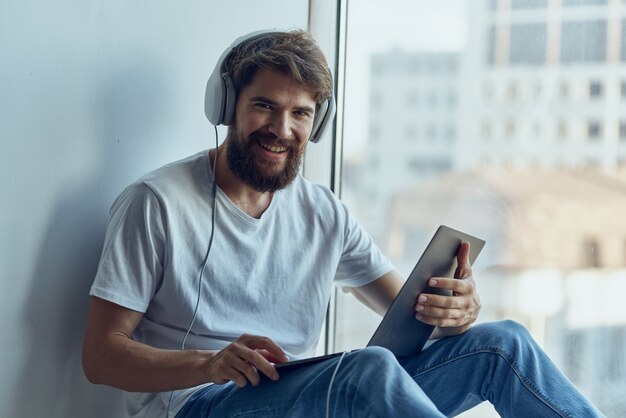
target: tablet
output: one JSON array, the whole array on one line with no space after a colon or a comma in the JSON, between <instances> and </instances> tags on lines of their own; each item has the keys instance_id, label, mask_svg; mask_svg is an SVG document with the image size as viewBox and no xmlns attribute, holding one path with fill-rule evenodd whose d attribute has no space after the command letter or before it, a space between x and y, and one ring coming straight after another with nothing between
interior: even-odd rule
<instances>
[{"instance_id":1,"label":"tablet","mask_svg":"<svg viewBox=\"0 0 626 418\"><path fill-rule=\"evenodd\" d=\"M431 277L453 277L457 266L456 255L460 244L464 241L470 242L470 249L469 260L472 265L485 245L485 241L442 224L435 233L406 281L377 328L367 346L379 346L387 348L397 357L405 357L415 355L421 351L431 335L435 327L415 319L415 307L418 295L423 292L428 293L447 295L452 294L448 290L429 287L427 283ZM322 361L340 355L340 352L326 355L275 364L277 369L284 369Z\"/></svg>"},{"instance_id":2,"label":"tablet","mask_svg":"<svg viewBox=\"0 0 626 418\"><path fill-rule=\"evenodd\" d=\"M446 226L442 225L437 230L403 286L370 340L367 346L379 346L387 348L398 357L410 356L420 352L432 334L434 326L415 319L415 307L418 295L423 292L432 294L451 295L451 292L445 289L432 288L427 283L431 277L454 277L454 273L457 266L456 255L461 242L466 241L470 243L470 249L469 260L472 265L485 244L483 240Z\"/></svg>"}]
</instances>

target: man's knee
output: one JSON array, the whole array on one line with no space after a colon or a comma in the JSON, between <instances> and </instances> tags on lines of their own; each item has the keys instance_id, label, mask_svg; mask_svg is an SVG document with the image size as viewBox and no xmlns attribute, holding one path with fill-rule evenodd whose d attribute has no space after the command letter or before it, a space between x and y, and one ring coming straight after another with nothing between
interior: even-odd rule
<instances>
[{"instance_id":1,"label":"man's knee","mask_svg":"<svg viewBox=\"0 0 626 418\"><path fill-rule=\"evenodd\" d=\"M480 324L474 327L473 330L478 341L491 346L496 347L522 348L534 343L532 337L524 325L512 320L502 320Z\"/></svg>"},{"instance_id":2,"label":"man's knee","mask_svg":"<svg viewBox=\"0 0 626 418\"><path fill-rule=\"evenodd\" d=\"M355 361L361 362L365 364L373 364L378 365L387 364L392 365L397 364L397 360L391 351L383 347L375 346L370 346L359 350L353 353L355 357Z\"/></svg>"}]
</instances>

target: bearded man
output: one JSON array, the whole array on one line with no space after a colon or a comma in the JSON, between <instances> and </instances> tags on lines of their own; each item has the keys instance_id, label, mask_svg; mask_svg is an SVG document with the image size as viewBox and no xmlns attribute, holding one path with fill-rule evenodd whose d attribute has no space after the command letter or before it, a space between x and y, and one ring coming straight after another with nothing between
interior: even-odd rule
<instances>
[{"instance_id":1,"label":"bearded man","mask_svg":"<svg viewBox=\"0 0 626 418\"><path fill-rule=\"evenodd\" d=\"M129 417L414 417L439 417L456 414L488 399L503 416L601 416L557 369L522 327L511 321L472 326L481 308L468 259L469 244L459 246L457 278L434 278L430 285L453 291L453 296L422 294L416 300L416 318L437 327L432 337L438 341L411 358L397 359L387 349L370 347L306 366L277 371L275 364L314 354L333 285L346 289L375 311L384 315L404 281L345 207L328 189L308 182L297 172L308 142L316 140L332 118L332 77L322 53L308 33L296 31L266 33L247 37L227 51L215 71L218 87L232 107L207 108L210 120L230 125L226 140L220 145L151 172L124 190L113 205L101 260L93 286L83 348L84 371L90 381L126 390L126 412Z\"/></svg>"}]
</instances>

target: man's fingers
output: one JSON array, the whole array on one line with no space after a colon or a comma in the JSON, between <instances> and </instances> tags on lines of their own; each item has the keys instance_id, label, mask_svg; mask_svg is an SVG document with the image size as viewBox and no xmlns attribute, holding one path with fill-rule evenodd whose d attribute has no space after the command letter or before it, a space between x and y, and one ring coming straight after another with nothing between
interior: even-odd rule
<instances>
[{"instance_id":1,"label":"man's fingers","mask_svg":"<svg viewBox=\"0 0 626 418\"><path fill-rule=\"evenodd\" d=\"M245 363L237 354L230 351L228 351L228 348L217 354L216 369L217 377L214 381L214 383L223 384L229 381L233 381L238 387L245 387L249 379L246 374L242 370L246 369Z\"/></svg>"},{"instance_id":2,"label":"man's fingers","mask_svg":"<svg viewBox=\"0 0 626 418\"><path fill-rule=\"evenodd\" d=\"M280 360L282 362L289 360L284 351L279 345L269 338L261 336L257 336L245 334L240 337L238 341L242 343L247 347L254 350L264 350L276 359Z\"/></svg>"},{"instance_id":3,"label":"man's fingers","mask_svg":"<svg viewBox=\"0 0 626 418\"><path fill-rule=\"evenodd\" d=\"M471 292L474 285L473 280L463 280L440 277L434 277L428 280L429 286L437 288L446 289L450 290L456 294L466 294Z\"/></svg>"},{"instance_id":4,"label":"man's fingers","mask_svg":"<svg viewBox=\"0 0 626 418\"><path fill-rule=\"evenodd\" d=\"M446 296L431 294L421 294L418 298L418 302L417 306L424 305L449 309L460 309L465 308L469 306L469 302L466 298Z\"/></svg>"},{"instance_id":5,"label":"man's fingers","mask_svg":"<svg viewBox=\"0 0 626 418\"><path fill-rule=\"evenodd\" d=\"M273 364L272 364L262 355L258 351L254 350L249 350L242 354L242 358L254 369L254 376L257 380L256 382L251 380L254 385L258 384L258 379L259 379L257 371L258 370L262 372L268 377L273 380L277 380L279 376Z\"/></svg>"},{"instance_id":6,"label":"man's fingers","mask_svg":"<svg viewBox=\"0 0 626 418\"><path fill-rule=\"evenodd\" d=\"M281 347L270 339L266 337L245 334L215 355L211 374L213 375L212 381L216 383L221 384L232 381L240 387L246 386L248 382L255 386L259 384L260 380L259 372L261 372L274 381L280 377L274 366L270 361L282 362L288 359Z\"/></svg>"},{"instance_id":7,"label":"man's fingers","mask_svg":"<svg viewBox=\"0 0 626 418\"><path fill-rule=\"evenodd\" d=\"M256 370L259 370L272 380L276 380L280 377L274 366L270 361L283 362L288 360L288 358L280 346L269 338L261 336L257 336L245 334L236 341L246 348L239 354L242 358L256 368L255 372L255 376L257 376Z\"/></svg>"},{"instance_id":8,"label":"man's fingers","mask_svg":"<svg viewBox=\"0 0 626 418\"><path fill-rule=\"evenodd\" d=\"M282 363L289 360L288 357L277 357L268 351L264 349L257 349L256 351L269 361L269 362L274 363Z\"/></svg>"}]
</instances>

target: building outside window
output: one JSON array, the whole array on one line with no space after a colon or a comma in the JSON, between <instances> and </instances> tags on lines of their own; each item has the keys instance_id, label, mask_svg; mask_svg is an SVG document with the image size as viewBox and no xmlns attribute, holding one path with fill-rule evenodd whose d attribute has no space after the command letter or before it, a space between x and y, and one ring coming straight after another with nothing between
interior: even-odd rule
<instances>
[{"instance_id":1,"label":"building outside window","mask_svg":"<svg viewBox=\"0 0 626 418\"><path fill-rule=\"evenodd\" d=\"M626 311L622 300L626 290L626 222L615 222L626 214L626 110L622 109L626 96L625 24L607 31L610 22L626 22L626 8L598 0L509 0L408 0L361 0L348 6L345 114L343 132L341 197L404 276L409 273L437 226L444 223L486 239L488 243L473 267L483 306L479 322L507 318L521 322L576 385L608 416L626 416L626 350ZM334 350L352 349L365 345L381 318L358 303L351 295L337 292ZM552 288L542 303L521 296L538 285ZM493 408L482 406L462 417L497 417ZM420 106L407 106L408 91L419 95ZM367 106L371 92L377 92L376 106ZM409 126L419 126L419 140L409 140L415 133ZM456 98L453 107L449 106L450 95ZM368 132L369 125L377 127L376 132ZM374 166L368 156L377 156Z\"/></svg>"}]
</instances>

